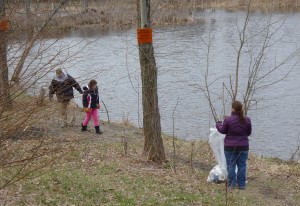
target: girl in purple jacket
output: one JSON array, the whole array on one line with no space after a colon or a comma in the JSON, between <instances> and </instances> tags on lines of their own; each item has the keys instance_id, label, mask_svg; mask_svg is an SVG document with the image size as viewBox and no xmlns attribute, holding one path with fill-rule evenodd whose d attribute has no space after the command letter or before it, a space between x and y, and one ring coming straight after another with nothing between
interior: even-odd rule
<instances>
[{"instance_id":1,"label":"girl in purple jacket","mask_svg":"<svg viewBox=\"0 0 300 206\"><path fill-rule=\"evenodd\" d=\"M238 188L244 190L246 186L246 169L248 156L249 146L249 141L248 136L250 136L252 131L251 121L249 117L244 116L243 106L240 101L234 101L232 104L232 109L231 116L225 118L223 123L219 121L215 124L217 129L220 133L225 134L224 145L224 151L226 160L228 176L228 187L232 189L236 188L236 184L238 184ZM236 171L236 166L237 168L237 174Z\"/></svg>"},{"instance_id":2,"label":"girl in purple jacket","mask_svg":"<svg viewBox=\"0 0 300 206\"><path fill-rule=\"evenodd\" d=\"M97 81L95 80L91 80L88 85L83 88L84 92L83 91L82 101L84 109L84 110L86 113L86 117L82 124L82 128L81 131L87 131L87 126L91 118L93 118L95 129L97 134L101 135L102 133L102 131L100 129L98 117L98 109L100 109L99 96L97 84Z\"/></svg>"}]
</instances>

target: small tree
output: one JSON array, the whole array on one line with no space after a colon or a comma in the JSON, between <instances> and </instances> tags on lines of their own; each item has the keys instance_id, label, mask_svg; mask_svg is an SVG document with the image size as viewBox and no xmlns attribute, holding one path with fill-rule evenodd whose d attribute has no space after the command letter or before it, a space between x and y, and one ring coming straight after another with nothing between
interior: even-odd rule
<instances>
[{"instance_id":1,"label":"small tree","mask_svg":"<svg viewBox=\"0 0 300 206\"><path fill-rule=\"evenodd\" d=\"M38 40L39 36L46 27L47 25L52 19L55 15L69 0L61 0L59 4L55 9L43 23L41 27L36 30L38 31L32 32L34 31L30 31L31 35L29 35L29 37L28 42L24 45L26 45L19 62L13 74L12 79L17 85L18 86L20 86L20 77L23 67L25 61L30 51L34 45L37 40ZM31 26L31 30L34 30L33 26L32 28Z\"/></svg>"},{"instance_id":2,"label":"small tree","mask_svg":"<svg viewBox=\"0 0 300 206\"><path fill-rule=\"evenodd\" d=\"M1 70L1 77L0 84L1 88L0 99L0 149L0 186L0 190L18 181L23 179L36 172L49 166L57 160L64 152L64 143L60 142L55 142L49 134L51 130L51 126L59 127L58 122L53 122L56 112L56 105L48 101L44 106L43 99L46 95L43 86L44 77L56 67L62 64L76 61L79 53L78 48L73 52L73 47L80 46L80 50L87 46L89 42L82 45L81 42L64 43L59 41L59 39L45 38L46 33L46 28L51 20L58 11L69 0L61 0L55 11L50 11L49 14L39 18L44 18L40 26L36 25L35 21L31 22L33 28L38 29L29 31L28 39L24 40L19 40L16 36L22 32L26 34L28 27L16 27L8 33L0 31L0 37L5 36L5 38L0 38L1 43L0 46L1 52L0 56ZM22 15L15 4L20 2L11 2L4 7L5 0L0 0L1 15L6 12L3 8L7 9L8 13L19 13L23 21L29 16L26 13ZM36 84L42 92L38 98L30 96L27 91L34 91ZM10 88L13 84L9 82L8 71L16 77L15 82L18 82L18 87ZM12 107L10 111L4 108L7 103ZM6 41L6 37L10 37L11 41ZM12 105L9 100L14 101ZM24 139L28 140L25 144ZM30 17L34 18L34 14Z\"/></svg>"},{"instance_id":3,"label":"small tree","mask_svg":"<svg viewBox=\"0 0 300 206\"><path fill-rule=\"evenodd\" d=\"M243 105L244 103L244 110L246 115L251 108L253 101L258 102L258 99L254 96L262 90L283 80L295 67L296 63L287 70L283 76L277 77L275 74L280 68L295 57L300 52L300 48L293 51L285 58L271 69L265 69L264 60L268 55L269 49L278 41L274 39L274 35L277 33L284 23L284 19L274 20L273 19L271 14L266 25L259 29L257 26L254 34L249 26L252 16L250 11L251 5L251 1L249 1L247 12L241 30L237 24L238 31L239 43L235 51L237 52L236 59L236 63L234 75L229 77L228 84L223 82L223 94L218 93L211 90L211 85L220 79L216 79L211 82L209 80L209 66L210 50L213 44L214 34L210 33L208 41L202 40L207 47L207 54L206 71L204 75L204 87L203 85L199 87L204 94L209 103L210 109L215 121L222 118L217 115L214 103L214 99L211 94L215 94L217 98L223 101L223 106L225 106L227 101L229 104L236 99L240 90L239 75L241 69L241 59L243 58L248 61L248 77L246 86L241 94ZM273 77L271 81L264 81L268 78Z\"/></svg>"}]
</instances>

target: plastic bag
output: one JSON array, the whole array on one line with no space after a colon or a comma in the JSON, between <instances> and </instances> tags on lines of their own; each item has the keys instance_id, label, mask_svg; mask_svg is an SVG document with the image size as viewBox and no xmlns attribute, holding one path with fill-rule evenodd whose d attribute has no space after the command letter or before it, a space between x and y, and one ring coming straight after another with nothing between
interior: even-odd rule
<instances>
[{"instance_id":1,"label":"plastic bag","mask_svg":"<svg viewBox=\"0 0 300 206\"><path fill-rule=\"evenodd\" d=\"M216 128L210 128L209 143L213 152L214 155L218 163L215 167L211 170L207 179L208 182L212 182L219 183L225 181L227 177L226 161L224 151L224 141L225 135L222 134L218 132Z\"/></svg>"},{"instance_id":2,"label":"plastic bag","mask_svg":"<svg viewBox=\"0 0 300 206\"><path fill-rule=\"evenodd\" d=\"M225 181L226 179L226 169L224 172L224 168L221 168L219 164L215 166L210 172L207 179L208 182L221 183Z\"/></svg>"}]
</instances>

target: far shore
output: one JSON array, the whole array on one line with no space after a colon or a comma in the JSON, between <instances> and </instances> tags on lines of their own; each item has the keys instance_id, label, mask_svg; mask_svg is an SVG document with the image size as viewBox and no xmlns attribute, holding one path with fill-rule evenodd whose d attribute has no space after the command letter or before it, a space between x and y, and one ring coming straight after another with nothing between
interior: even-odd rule
<instances>
[{"instance_id":1,"label":"far shore","mask_svg":"<svg viewBox=\"0 0 300 206\"><path fill-rule=\"evenodd\" d=\"M80 3L67 5L57 13L44 31L44 35L50 36L81 28L91 28L95 30L101 30L107 28L131 28L137 26L137 9L136 0L113 0L109 1L100 1L102 2L91 1L85 10ZM179 1L165 0L158 4L153 2L151 6L151 23L153 27L171 25L176 24L180 25L185 24L195 23L192 16L193 12L203 10L211 10L212 12L216 10L227 10L232 11L248 9L247 1L240 1L236 0L228 1L218 1L218 3L210 3L214 1L196 0L187 0ZM51 10L55 9L55 4L45 3L38 3L33 2L31 5L31 15L27 16L23 3L13 7L9 6L6 12L10 21L12 34L11 38L14 39L25 31L35 30L46 21ZM289 0L284 1L256 0L252 0L250 10L269 13L276 12L300 12L300 2Z\"/></svg>"}]
</instances>

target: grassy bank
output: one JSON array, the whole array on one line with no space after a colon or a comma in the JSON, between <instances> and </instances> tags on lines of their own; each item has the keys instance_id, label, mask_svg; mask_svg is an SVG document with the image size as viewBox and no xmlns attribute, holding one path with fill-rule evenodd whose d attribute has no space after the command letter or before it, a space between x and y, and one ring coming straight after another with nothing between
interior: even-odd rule
<instances>
[{"instance_id":1,"label":"grassy bank","mask_svg":"<svg viewBox=\"0 0 300 206\"><path fill-rule=\"evenodd\" d=\"M90 125L90 132L81 133L79 123L82 115L79 111L79 118L77 127L55 128L43 139L44 144L38 152L44 155L32 161L28 167L34 168L29 174L14 184L4 188L0 191L0 205L7 205L177 205L227 205L243 205L299 205L300 197L300 167L299 163L287 162L274 159L259 158L251 156L248 163L248 183L246 191L236 190L229 191L226 196L225 184L212 184L206 182L209 171L216 165L208 143L204 141L191 142L178 139L175 140L176 149L175 168L173 155L172 138L167 136L163 136L168 162L160 165L145 161L145 158L141 156L143 147L143 137L142 130L123 124L103 122L101 127L105 134L97 137ZM18 139L20 140L7 140L10 145L10 150L19 151L18 154L41 143L41 139L37 138ZM14 172L13 166L8 174L6 167L0 167L1 184Z\"/></svg>"}]
</instances>

